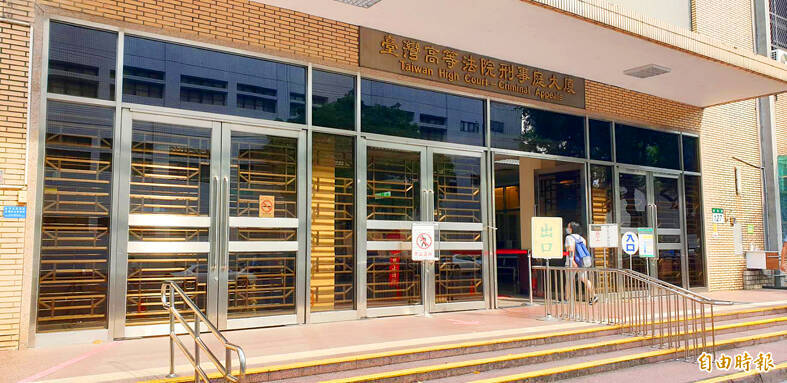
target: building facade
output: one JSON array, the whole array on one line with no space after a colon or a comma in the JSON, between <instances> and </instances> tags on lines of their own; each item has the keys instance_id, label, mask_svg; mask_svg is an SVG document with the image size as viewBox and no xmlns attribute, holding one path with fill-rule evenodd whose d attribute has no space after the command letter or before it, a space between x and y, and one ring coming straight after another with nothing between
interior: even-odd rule
<instances>
[{"instance_id":1,"label":"building facade","mask_svg":"<svg viewBox=\"0 0 787 383\"><path fill-rule=\"evenodd\" d=\"M549 40L521 29L528 23L507 22L454 32L480 5L464 1L444 5L441 21L397 26L373 11L405 16L415 4L383 1L365 8L333 0L295 1L22 0L5 2L0 23L1 191L5 214L0 221L0 349L164 334L167 330L159 293L162 281L175 279L222 330L497 307L504 242L518 241L513 250L529 251L529 216L550 215L589 224L617 223L623 230L654 230L657 245L652 258L629 256L616 249L593 249L599 265L631 268L687 288L718 290L742 288L746 249L773 249L781 234L779 211L786 207L787 105L778 94L787 89L787 68L758 50L758 32L771 50L771 29L773 4L744 1L672 1L667 9L650 9L642 2L498 1L483 11L534 22L533 31L557 26ZM438 261L430 263L412 261L409 229L420 221L437 223ZM502 173L515 165L517 230L506 230L498 211L507 210ZM611 69L616 48L632 62L642 53L645 67ZM520 36L513 41L488 42L497 35ZM720 208L723 221L713 221Z\"/></svg>"}]
</instances>

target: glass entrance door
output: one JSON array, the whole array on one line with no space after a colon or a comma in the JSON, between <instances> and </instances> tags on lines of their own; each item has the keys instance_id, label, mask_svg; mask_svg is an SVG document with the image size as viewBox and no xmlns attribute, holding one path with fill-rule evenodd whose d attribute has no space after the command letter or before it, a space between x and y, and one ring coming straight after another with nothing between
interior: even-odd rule
<instances>
[{"instance_id":1,"label":"glass entrance door","mask_svg":"<svg viewBox=\"0 0 787 383\"><path fill-rule=\"evenodd\" d=\"M124 111L123 137L120 166L128 174L122 174L118 194L121 199L120 211L128 211L127 225L121 225L119 247L128 257L118 257L118 278L125 287L125 322L122 337L162 334L168 332L168 316L161 306L160 296L161 283L167 280L177 281L187 294L219 328L239 328L303 322L305 300L303 274L305 267L303 222L297 218L305 215L305 203L299 203L299 196L304 195L305 151L303 132L271 130L258 127Z\"/></svg>"},{"instance_id":2,"label":"glass entrance door","mask_svg":"<svg viewBox=\"0 0 787 383\"><path fill-rule=\"evenodd\" d=\"M625 169L618 169L618 202L621 232L630 231L646 228L653 230L655 242L655 259L642 258L637 255L631 257L624 253L622 255L622 266L653 276L670 283L680 286L686 286L684 255L682 189L680 175L674 174L658 173Z\"/></svg>"},{"instance_id":3,"label":"glass entrance door","mask_svg":"<svg viewBox=\"0 0 787 383\"><path fill-rule=\"evenodd\" d=\"M366 308L368 316L390 315L481 308L485 307L489 286L483 281L488 272L484 255L486 236L484 232L486 197L484 193L482 155L412 146L373 143L369 142L366 146ZM438 238L436 245L439 260L433 263L414 262L410 257L412 224L418 221L437 222Z\"/></svg>"}]
</instances>

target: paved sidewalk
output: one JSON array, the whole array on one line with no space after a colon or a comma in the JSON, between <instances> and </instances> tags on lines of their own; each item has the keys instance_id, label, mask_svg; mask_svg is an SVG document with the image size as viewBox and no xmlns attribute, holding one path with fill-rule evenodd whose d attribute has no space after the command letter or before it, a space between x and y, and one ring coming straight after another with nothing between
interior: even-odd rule
<instances>
[{"instance_id":1,"label":"paved sidewalk","mask_svg":"<svg viewBox=\"0 0 787 383\"><path fill-rule=\"evenodd\" d=\"M548 332L596 326L592 324L562 321L542 321L543 307L520 307L502 309L435 314L430 317L408 316L235 331L224 332L228 339L244 348L248 358L248 367L257 367L291 361L315 359L435 344L453 343L470 340ZM72 382L129 381L162 377L168 369L168 342L165 336L98 344L63 346L0 352L0 375L3 382L33 381ZM706 293L711 298L735 301L737 305L720 307L719 312L771 305L787 305L787 290L756 290ZM178 352L176 359L177 373L185 375L190 373L190 365ZM191 339L183 338L188 346Z\"/></svg>"}]
</instances>

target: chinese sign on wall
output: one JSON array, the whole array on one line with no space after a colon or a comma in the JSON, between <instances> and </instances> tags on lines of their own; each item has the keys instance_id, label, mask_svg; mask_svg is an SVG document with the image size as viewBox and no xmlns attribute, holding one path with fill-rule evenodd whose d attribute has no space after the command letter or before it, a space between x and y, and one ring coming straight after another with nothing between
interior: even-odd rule
<instances>
[{"instance_id":1,"label":"chinese sign on wall","mask_svg":"<svg viewBox=\"0 0 787 383\"><path fill-rule=\"evenodd\" d=\"M439 82L485 90L509 95L580 108L585 108L585 84L583 79L541 69L499 60L467 52L362 27L360 37L361 46L360 59L361 66Z\"/></svg>"}]
</instances>

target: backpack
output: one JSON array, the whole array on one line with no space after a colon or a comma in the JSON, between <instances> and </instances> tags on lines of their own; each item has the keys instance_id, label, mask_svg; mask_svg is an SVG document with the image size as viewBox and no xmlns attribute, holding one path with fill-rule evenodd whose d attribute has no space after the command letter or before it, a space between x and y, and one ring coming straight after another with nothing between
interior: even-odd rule
<instances>
[{"instance_id":1,"label":"backpack","mask_svg":"<svg viewBox=\"0 0 787 383\"><path fill-rule=\"evenodd\" d=\"M575 237L575 246L574 261L579 267L583 267L588 268L593 266L593 260L587 247L584 240L580 240Z\"/></svg>"}]
</instances>

